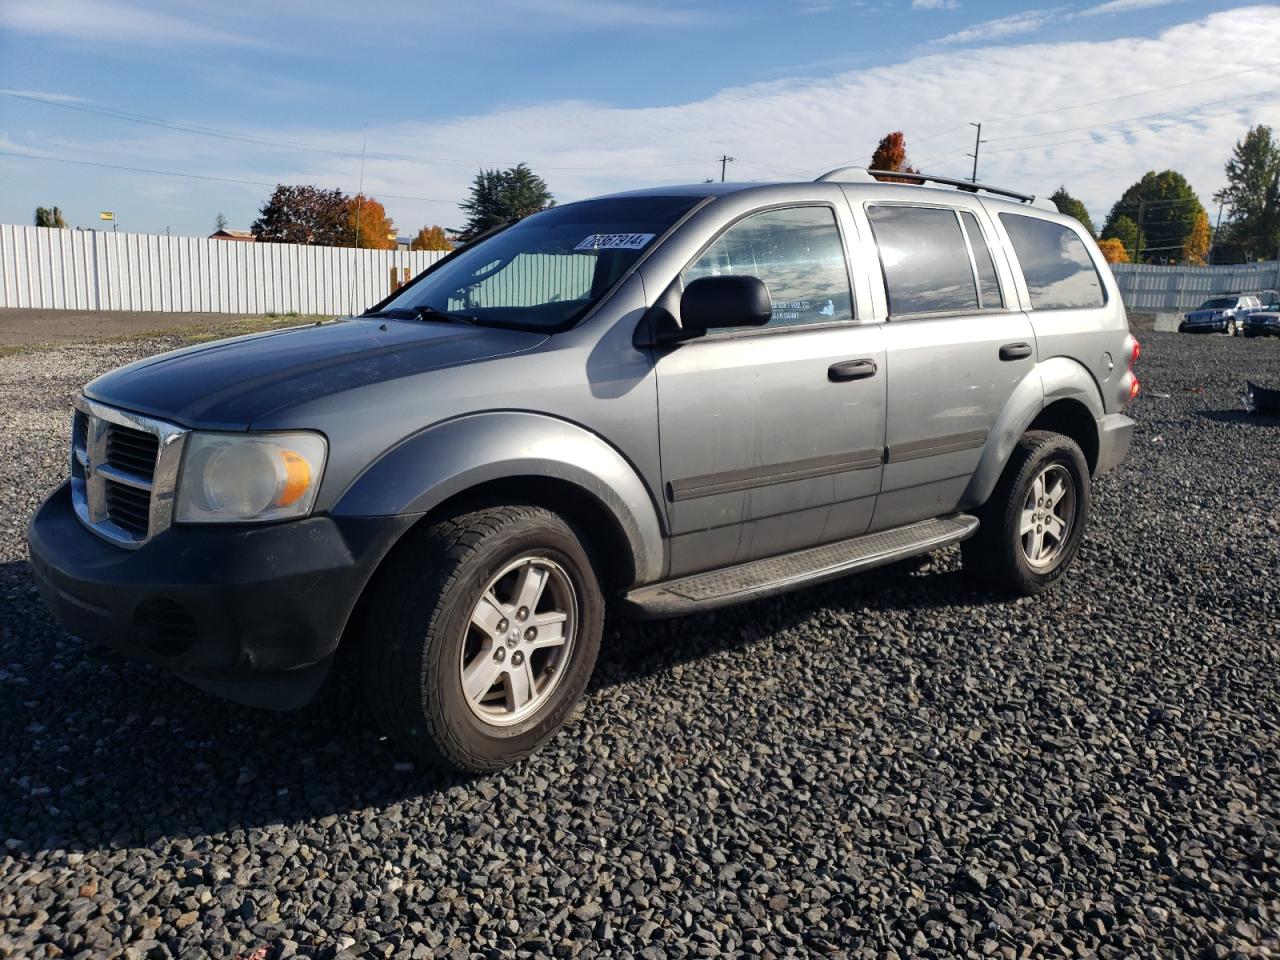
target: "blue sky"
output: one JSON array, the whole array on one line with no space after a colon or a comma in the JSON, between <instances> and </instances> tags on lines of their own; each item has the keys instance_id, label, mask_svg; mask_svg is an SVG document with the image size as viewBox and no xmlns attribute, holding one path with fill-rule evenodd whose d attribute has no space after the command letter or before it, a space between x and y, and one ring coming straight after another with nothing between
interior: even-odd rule
<instances>
[{"instance_id":1,"label":"blue sky","mask_svg":"<svg viewBox=\"0 0 1280 960\"><path fill-rule=\"evenodd\" d=\"M627 187L718 177L721 152L735 156L731 179L810 178L828 164L865 163L882 133L904 128L913 161L931 171L967 176L974 120L985 122L980 178L1046 194L1063 182L1099 215L1144 170L1171 166L1185 171L1207 205L1231 146L1253 122L1280 122L1280 8L1192 0L1101 0L1033 6L965 0L783 0L756 4L668 0L476 0L460 3L196 0L2 0L0 15L0 221L26 223L36 205L60 205L73 225L96 226L98 210L115 209L123 231L206 234L217 213L246 228L274 182L309 182L357 190L362 136L369 138L364 189L383 200L402 233L426 224L459 225L457 204L478 167L529 162L562 201ZM162 171L142 174L88 163ZM186 173L223 180L184 179L163 173Z\"/></svg>"}]
</instances>

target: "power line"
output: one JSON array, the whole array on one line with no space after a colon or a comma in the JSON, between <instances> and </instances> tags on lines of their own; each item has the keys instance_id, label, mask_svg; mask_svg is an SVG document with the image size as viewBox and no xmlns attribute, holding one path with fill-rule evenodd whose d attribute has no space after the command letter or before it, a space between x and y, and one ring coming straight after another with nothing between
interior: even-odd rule
<instances>
[{"instance_id":1,"label":"power line","mask_svg":"<svg viewBox=\"0 0 1280 960\"><path fill-rule=\"evenodd\" d=\"M48 106L101 116L106 118L219 139L281 149L299 150L355 159L362 155L359 151L297 141L243 134L219 128L163 120L159 118L112 109L52 100L13 91L0 90L0 95ZM366 157L371 160L424 163L444 163L483 167L491 165L481 160L379 152L369 152ZM618 169L645 169L695 165L705 163L705 158L691 158L661 162L636 164L609 162L609 166ZM599 170L601 165L553 165L538 163L540 169L563 171L582 171Z\"/></svg>"},{"instance_id":2,"label":"power line","mask_svg":"<svg viewBox=\"0 0 1280 960\"><path fill-rule=\"evenodd\" d=\"M0 156L101 168L152 175L168 176L198 180L271 187L277 186L281 181L263 181L161 170L100 162L0 150ZM456 201L422 197L379 194L387 198L454 205Z\"/></svg>"}]
</instances>

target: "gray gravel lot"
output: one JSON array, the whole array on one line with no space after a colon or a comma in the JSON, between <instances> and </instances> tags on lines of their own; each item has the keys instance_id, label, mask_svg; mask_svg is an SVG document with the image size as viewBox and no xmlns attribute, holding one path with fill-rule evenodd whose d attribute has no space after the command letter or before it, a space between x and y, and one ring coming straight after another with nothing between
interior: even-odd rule
<instances>
[{"instance_id":1,"label":"gray gravel lot","mask_svg":"<svg viewBox=\"0 0 1280 960\"><path fill-rule=\"evenodd\" d=\"M1238 396L1246 376L1280 385L1280 343L1146 333L1135 447L1128 463L1098 484L1090 534L1074 571L1051 595L1008 603L974 591L959 577L957 552L718 614L653 625L610 623L597 675L583 708L552 747L502 776L454 780L410 768L371 727L351 690L336 682L304 713L278 716L221 703L144 667L90 651L55 627L39 603L26 568L24 526L41 495L64 474L71 394L90 375L178 341L64 348L0 359L0 764L0 955L27 956L292 956L712 956L719 955L1280 957L1280 421L1244 415Z\"/></svg>"}]
</instances>

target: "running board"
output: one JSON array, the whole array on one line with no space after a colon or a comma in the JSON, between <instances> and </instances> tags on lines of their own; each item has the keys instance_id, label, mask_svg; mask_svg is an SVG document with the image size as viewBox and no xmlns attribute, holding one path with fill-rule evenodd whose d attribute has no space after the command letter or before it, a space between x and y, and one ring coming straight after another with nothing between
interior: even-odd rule
<instances>
[{"instance_id":1,"label":"running board","mask_svg":"<svg viewBox=\"0 0 1280 960\"><path fill-rule=\"evenodd\" d=\"M628 613L641 619L657 619L694 613L765 597L822 582L932 551L971 536L978 529L978 518L964 514L955 514L816 547L636 588L623 596L622 602Z\"/></svg>"}]
</instances>

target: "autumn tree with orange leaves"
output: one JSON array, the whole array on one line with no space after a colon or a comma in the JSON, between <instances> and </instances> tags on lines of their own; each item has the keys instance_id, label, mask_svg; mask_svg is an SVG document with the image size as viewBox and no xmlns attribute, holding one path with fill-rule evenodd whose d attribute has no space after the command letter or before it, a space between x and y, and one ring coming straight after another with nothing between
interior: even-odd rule
<instances>
[{"instance_id":1,"label":"autumn tree with orange leaves","mask_svg":"<svg viewBox=\"0 0 1280 960\"><path fill-rule=\"evenodd\" d=\"M1211 241L1209 222L1207 212L1202 209L1196 215L1191 229L1184 242L1181 253L1183 263L1190 265L1206 265Z\"/></svg>"},{"instance_id":2,"label":"autumn tree with orange leaves","mask_svg":"<svg viewBox=\"0 0 1280 960\"><path fill-rule=\"evenodd\" d=\"M1098 245L1106 260L1110 264L1122 264L1131 262L1123 241L1115 236L1098 241Z\"/></svg>"},{"instance_id":3,"label":"autumn tree with orange leaves","mask_svg":"<svg viewBox=\"0 0 1280 960\"><path fill-rule=\"evenodd\" d=\"M393 221L388 217L382 204L373 198L359 194L347 200L347 221L348 245L366 249L390 250L396 248L396 241L392 238L395 233Z\"/></svg>"},{"instance_id":4,"label":"autumn tree with orange leaves","mask_svg":"<svg viewBox=\"0 0 1280 960\"><path fill-rule=\"evenodd\" d=\"M446 236L444 229L437 224L429 227L425 226L419 230L412 242L410 249L420 251L448 251L453 248Z\"/></svg>"},{"instance_id":5,"label":"autumn tree with orange leaves","mask_svg":"<svg viewBox=\"0 0 1280 960\"><path fill-rule=\"evenodd\" d=\"M893 131L882 138L872 156L869 169L909 173L920 172L911 166L907 157L904 135L902 131ZM878 179L888 182L911 182L896 178L882 177Z\"/></svg>"}]
</instances>

